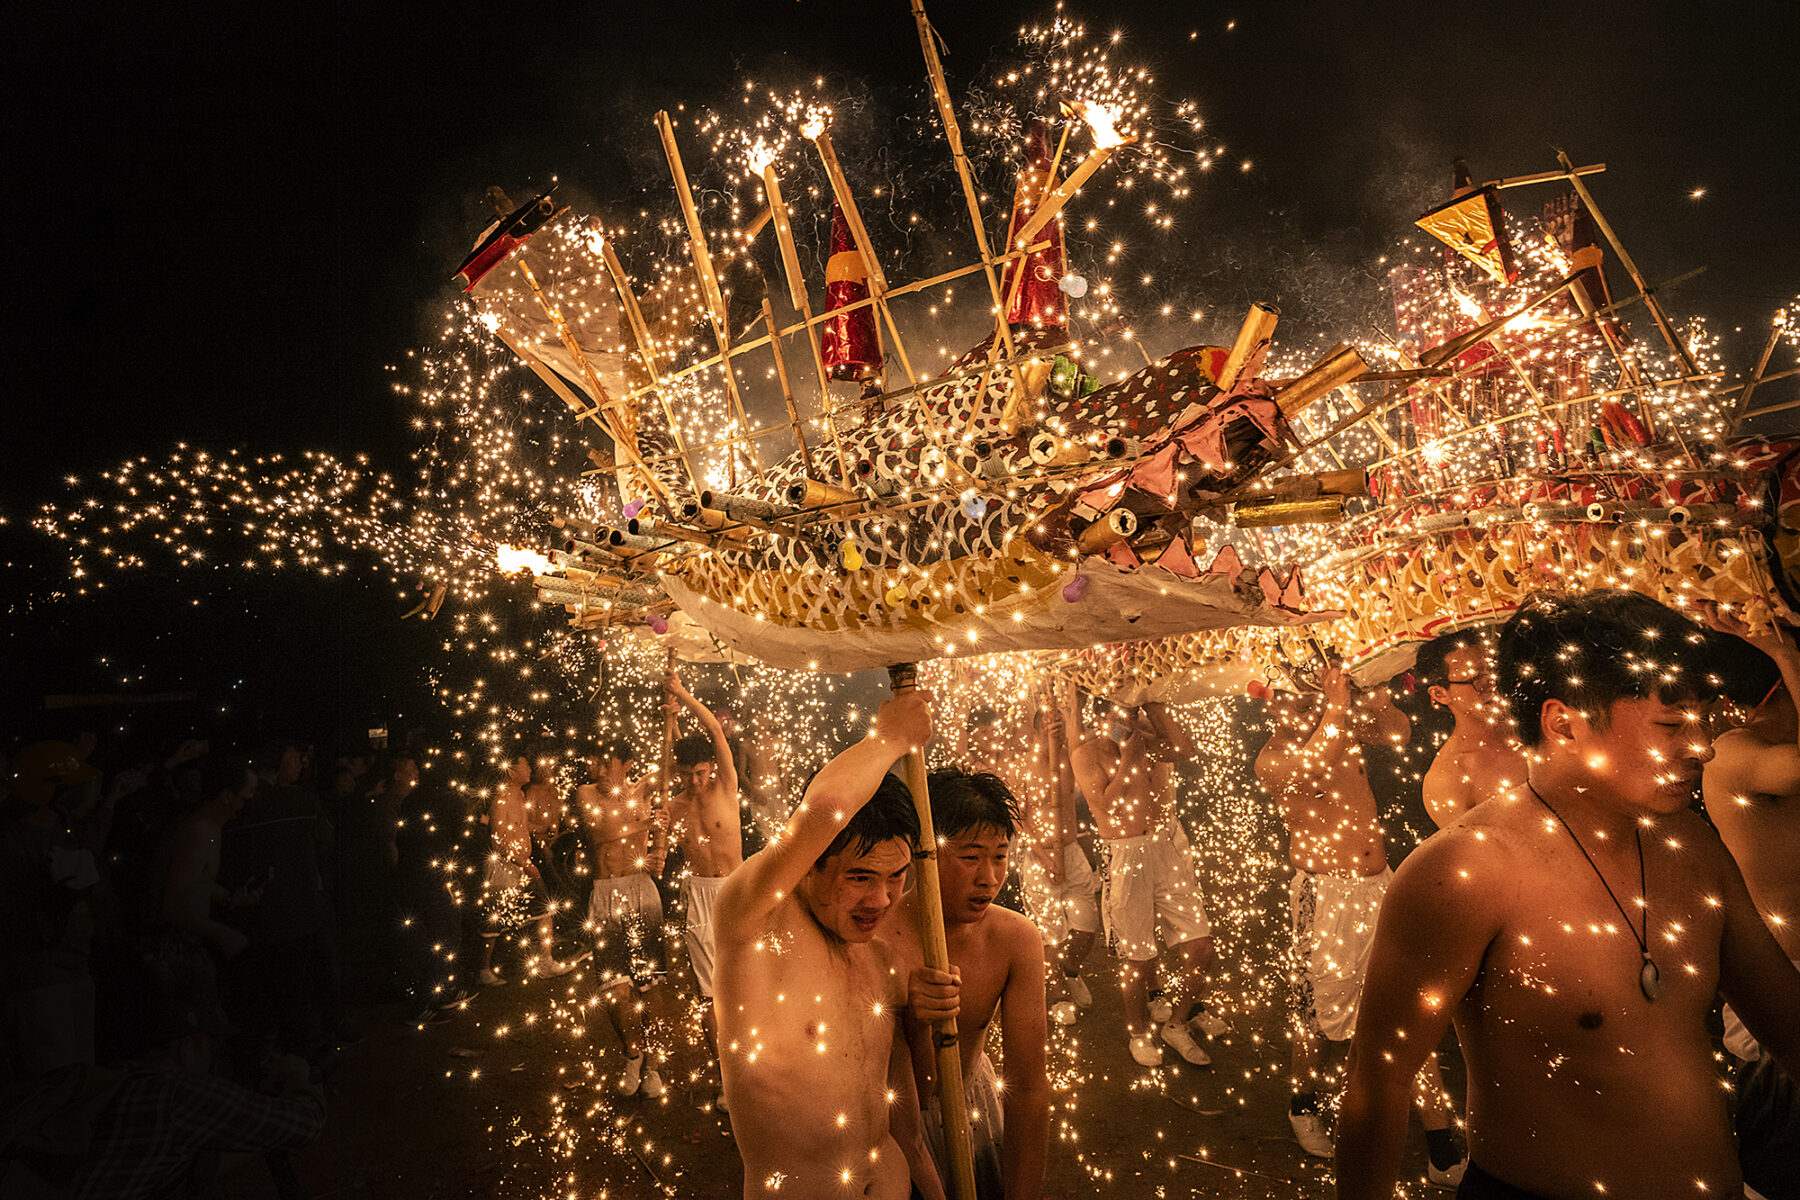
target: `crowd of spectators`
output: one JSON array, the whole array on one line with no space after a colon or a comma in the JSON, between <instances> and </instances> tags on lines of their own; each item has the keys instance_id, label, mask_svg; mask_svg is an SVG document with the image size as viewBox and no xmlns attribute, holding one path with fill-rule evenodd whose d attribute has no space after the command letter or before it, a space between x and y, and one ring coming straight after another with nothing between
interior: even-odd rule
<instances>
[{"instance_id":1,"label":"crowd of spectators","mask_svg":"<svg viewBox=\"0 0 1800 1200\"><path fill-rule=\"evenodd\" d=\"M419 788L419 767L409 747L366 746L325 760L301 738L273 738L245 748L191 738L153 749L105 742L89 731L63 739L8 745L0 768L0 1188L1 1195L153 1196L201 1183L230 1154L261 1153L282 1196L300 1194L284 1153L317 1139L325 1121L324 1083L361 1031L355 1014L374 1002L423 1005L420 1021L444 1019L466 998L454 975L466 919L445 884L455 846L469 835L454 792Z\"/></svg>"}]
</instances>

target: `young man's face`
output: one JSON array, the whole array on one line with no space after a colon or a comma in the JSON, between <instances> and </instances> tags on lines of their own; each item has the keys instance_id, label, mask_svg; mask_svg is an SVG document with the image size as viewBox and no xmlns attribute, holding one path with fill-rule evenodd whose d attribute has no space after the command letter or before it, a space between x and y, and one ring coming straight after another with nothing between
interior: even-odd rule
<instances>
[{"instance_id":1,"label":"young man's face","mask_svg":"<svg viewBox=\"0 0 1800 1200\"><path fill-rule=\"evenodd\" d=\"M872 847L866 854L858 855L848 848L812 868L805 880L801 896L811 914L827 934L845 942L866 943L874 937L882 920L898 901L903 891L912 848L904 839L894 838Z\"/></svg>"},{"instance_id":2,"label":"young man's face","mask_svg":"<svg viewBox=\"0 0 1800 1200\"><path fill-rule=\"evenodd\" d=\"M691 796L698 796L711 786L715 772L715 763L708 760L695 764L677 767L677 776L685 791Z\"/></svg>"},{"instance_id":3,"label":"young man's face","mask_svg":"<svg viewBox=\"0 0 1800 1200\"><path fill-rule=\"evenodd\" d=\"M298 747L288 746L283 749L276 773L275 783L280 786L290 786L296 783L302 774L305 764L305 755Z\"/></svg>"},{"instance_id":4,"label":"young man's face","mask_svg":"<svg viewBox=\"0 0 1800 1200\"><path fill-rule=\"evenodd\" d=\"M1006 876L1010 839L1004 832L992 827L975 827L946 840L939 853L939 884L945 919L952 922L975 923L985 917Z\"/></svg>"},{"instance_id":5,"label":"young man's face","mask_svg":"<svg viewBox=\"0 0 1800 1200\"><path fill-rule=\"evenodd\" d=\"M1458 722L1493 719L1495 682L1490 657L1482 645L1475 643L1455 648L1444 657L1445 683L1432 686L1428 692L1432 700L1450 710Z\"/></svg>"},{"instance_id":6,"label":"young man's face","mask_svg":"<svg viewBox=\"0 0 1800 1200\"><path fill-rule=\"evenodd\" d=\"M1697 701L1668 705L1656 697L1614 701L1604 729L1578 717L1572 724L1572 745L1600 786L1629 807L1656 813L1674 813L1688 806L1699 786L1703 765L1713 757L1711 741L1701 721L1702 707Z\"/></svg>"},{"instance_id":7,"label":"young man's face","mask_svg":"<svg viewBox=\"0 0 1800 1200\"><path fill-rule=\"evenodd\" d=\"M532 766L530 761L527 757L521 756L511 764L509 771L509 778L512 783L521 787L531 781Z\"/></svg>"}]
</instances>

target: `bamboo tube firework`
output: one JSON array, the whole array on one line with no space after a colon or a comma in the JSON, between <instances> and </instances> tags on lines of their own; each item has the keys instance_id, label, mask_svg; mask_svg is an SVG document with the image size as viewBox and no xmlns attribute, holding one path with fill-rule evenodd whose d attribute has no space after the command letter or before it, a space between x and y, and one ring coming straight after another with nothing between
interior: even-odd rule
<instances>
[{"instance_id":1,"label":"bamboo tube firework","mask_svg":"<svg viewBox=\"0 0 1800 1200\"><path fill-rule=\"evenodd\" d=\"M1292 415L1332 391L1353 382L1367 370L1367 364L1354 347L1342 346L1310 370L1277 392L1275 399L1284 414Z\"/></svg>"},{"instance_id":2,"label":"bamboo tube firework","mask_svg":"<svg viewBox=\"0 0 1800 1200\"><path fill-rule=\"evenodd\" d=\"M939 880L937 839L932 817L923 747L914 747L901 761L903 778L912 796L920 828L919 846L914 859L916 875L915 893L919 900L920 935L926 966L947 973L950 965ZM937 1074L937 1091L951 1173L950 1188L957 1200L976 1200L968 1107L964 1096L958 1028L954 1016L933 1023L932 1036ZM906 662L888 667L893 695L905 695L916 689L917 675L915 665Z\"/></svg>"},{"instance_id":3,"label":"bamboo tube firework","mask_svg":"<svg viewBox=\"0 0 1800 1200\"><path fill-rule=\"evenodd\" d=\"M1274 305L1258 302L1252 305L1220 371L1216 384L1221 392L1230 392L1244 367L1269 346L1280 312Z\"/></svg>"}]
</instances>

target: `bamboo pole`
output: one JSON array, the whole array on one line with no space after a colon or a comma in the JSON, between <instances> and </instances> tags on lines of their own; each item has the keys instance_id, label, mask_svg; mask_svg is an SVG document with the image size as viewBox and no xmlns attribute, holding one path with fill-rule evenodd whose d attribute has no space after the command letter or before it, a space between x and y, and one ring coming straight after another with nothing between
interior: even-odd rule
<instances>
[{"instance_id":1,"label":"bamboo pole","mask_svg":"<svg viewBox=\"0 0 1800 1200\"><path fill-rule=\"evenodd\" d=\"M810 477L813 473L811 454L806 442L782 351L779 337L771 336L770 342L779 384L802 461L803 470ZM772 308L766 296L762 304L765 326L773 333L775 327Z\"/></svg>"},{"instance_id":2,"label":"bamboo pole","mask_svg":"<svg viewBox=\"0 0 1800 1200\"><path fill-rule=\"evenodd\" d=\"M766 199L776 232L781 261L793 306L803 319L803 327L814 365L822 412L843 480L850 478L850 467L833 411L835 407L829 388L829 379L824 363L806 284L799 260L788 211L779 186L779 181L771 165L765 167L762 173ZM778 345L781 335L775 328L770 307L765 299L764 310L770 344L774 347L779 370L783 362ZM783 386L791 414L796 411L783 372ZM813 474L809 458L807 474Z\"/></svg>"},{"instance_id":3,"label":"bamboo pole","mask_svg":"<svg viewBox=\"0 0 1800 1200\"><path fill-rule=\"evenodd\" d=\"M1751 397L1761 382L1768 363L1785 327L1786 311L1777 312L1769 335L1750 378L1744 386L1732 413L1728 429L1729 434L1735 434L1749 410Z\"/></svg>"},{"instance_id":4,"label":"bamboo pole","mask_svg":"<svg viewBox=\"0 0 1800 1200\"><path fill-rule=\"evenodd\" d=\"M910 384L917 384L917 376L912 367L899 331L887 303L888 284L850 188L839 163L827 128L823 128L812 138L865 267L866 282L870 295L889 330L898 357Z\"/></svg>"},{"instance_id":5,"label":"bamboo pole","mask_svg":"<svg viewBox=\"0 0 1800 1200\"><path fill-rule=\"evenodd\" d=\"M918 816L920 838L915 857L915 893L919 899L920 937L926 966L948 973L950 966L939 879L937 841L932 816L923 747L914 747L902 759L902 772ZM976 1200L968 1109L964 1094L957 1020L952 1017L932 1023L932 1036L937 1074L937 1092L951 1174L950 1191L955 1200ZM892 693L897 697L916 690L917 674L914 664L902 663L888 667Z\"/></svg>"},{"instance_id":6,"label":"bamboo pole","mask_svg":"<svg viewBox=\"0 0 1800 1200\"><path fill-rule=\"evenodd\" d=\"M911 5L934 96L962 187L993 301L998 309L999 328L1007 359L1016 356L998 277L994 269L994 259L986 231L978 194L967 159L935 40L936 35L926 14L922 0L911 0ZM1015 386L1020 385L1015 371Z\"/></svg>"},{"instance_id":7,"label":"bamboo pole","mask_svg":"<svg viewBox=\"0 0 1800 1200\"><path fill-rule=\"evenodd\" d=\"M888 293L889 297L912 293L952 281L983 269L983 264L978 263L945 272L894 288ZM786 336L817 325L835 315L874 304L873 298L866 298L817 315L780 330L780 336ZM725 360L723 356L715 355L691 364L666 376L664 382L671 383L716 365ZM734 345L731 352L734 357L765 346L769 339L766 335ZM1045 248L1049 243L1038 243L1023 251L997 257L994 261L1001 264ZM654 390L647 386L628 391L624 397L628 401ZM893 391L884 394L892 397Z\"/></svg>"},{"instance_id":8,"label":"bamboo pole","mask_svg":"<svg viewBox=\"0 0 1800 1200\"><path fill-rule=\"evenodd\" d=\"M670 645L666 658L666 675L662 690L664 698L664 719L659 760L659 781L660 805L664 811L664 820L658 822L653 838L653 854L666 860L669 832L667 813L672 796L673 748L678 721L668 702L673 697L667 680L675 674L676 650Z\"/></svg>"},{"instance_id":9,"label":"bamboo pole","mask_svg":"<svg viewBox=\"0 0 1800 1200\"><path fill-rule=\"evenodd\" d=\"M590 408L584 406L578 415L592 419L603 428L641 474L647 487L666 503L670 500L667 490L643 461L633 436L612 419L620 402L613 399L606 390L560 311L543 291L530 267L521 257L517 261L517 269L552 322L564 346L573 357L598 402Z\"/></svg>"},{"instance_id":10,"label":"bamboo pole","mask_svg":"<svg viewBox=\"0 0 1800 1200\"><path fill-rule=\"evenodd\" d=\"M668 114L659 110L655 119L688 230L690 250L723 363L726 392L741 429L747 432L750 428L731 363L731 334L728 317L707 243ZM752 443L744 442L744 447L757 474L763 470ZM729 456L728 467L735 481L735 456Z\"/></svg>"},{"instance_id":11,"label":"bamboo pole","mask_svg":"<svg viewBox=\"0 0 1800 1200\"><path fill-rule=\"evenodd\" d=\"M678 423L661 386L660 371L653 340L627 276L609 238L602 232L600 236L602 259L612 280L641 359L651 382L651 388L663 413L683 466L696 493L700 490L699 477L691 460Z\"/></svg>"},{"instance_id":12,"label":"bamboo pole","mask_svg":"<svg viewBox=\"0 0 1800 1200\"><path fill-rule=\"evenodd\" d=\"M1570 183L1629 274L1668 345L1677 355L1688 374L1695 374L1700 369L1688 349L1674 333L1672 326L1653 289L1649 288L1634 262L1595 203L1581 176L1566 154L1558 150L1558 158Z\"/></svg>"}]
</instances>

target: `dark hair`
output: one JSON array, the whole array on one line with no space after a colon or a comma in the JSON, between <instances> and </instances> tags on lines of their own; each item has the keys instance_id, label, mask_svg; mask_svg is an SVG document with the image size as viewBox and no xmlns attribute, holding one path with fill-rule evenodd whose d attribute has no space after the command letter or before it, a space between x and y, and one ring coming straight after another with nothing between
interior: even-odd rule
<instances>
[{"instance_id":1,"label":"dark hair","mask_svg":"<svg viewBox=\"0 0 1800 1200\"><path fill-rule=\"evenodd\" d=\"M935 834L940 838L956 837L973 830L994 829L1010 838L1015 837L1023 821L1023 813L1018 800L999 777L991 773L974 773L959 769L942 769L929 773L928 784Z\"/></svg>"},{"instance_id":2,"label":"dark hair","mask_svg":"<svg viewBox=\"0 0 1800 1200\"><path fill-rule=\"evenodd\" d=\"M628 738L616 737L601 742L595 752L601 759L614 758L621 762L634 762L637 758L635 748Z\"/></svg>"},{"instance_id":3,"label":"dark hair","mask_svg":"<svg viewBox=\"0 0 1800 1200\"><path fill-rule=\"evenodd\" d=\"M1535 749L1543 740L1541 716L1544 703L1555 698L1585 713L1590 721L1603 728L1616 701L1654 697L1670 704L1689 698L1709 700L1718 693L1719 677L1711 670L1708 636L1695 622L1642 594L1621 590L1606 590L1571 596L1540 592L1528 597L1502 630L1496 666L1498 691L1508 699L1522 745Z\"/></svg>"},{"instance_id":4,"label":"dark hair","mask_svg":"<svg viewBox=\"0 0 1800 1200\"><path fill-rule=\"evenodd\" d=\"M1488 639L1480 629L1469 629L1440 635L1423 644L1418 650L1413 675L1421 686L1448 686L1447 658L1450 654L1463 649L1484 648Z\"/></svg>"},{"instance_id":5,"label":"dark hair","mask_svg":"<svg viewBox=\"0 0 1800 1200\"><path fill-rule=\"evenodd\" d=\"M202 805L213 803L222 792L235 792L242 788L250 771L247 761L242 757L229 754L218 753L207 755L195 764L199 774L200 785L197 804Z\"/></svg>"},{"instance_id":6,"label":"dark hair","mask_svg":"<svg viewBox=\"0 0 1800 1200\"><path fill-rule=\"evenodd\" d=\"M850 819L815 862L815 866L822 865L833 856L852 848L854 857L864 856L877 845L896 838L903 839L911 850L917 850L920 834L919 821L910 791L902 780L893 774L887 774L873 795Z\"/></svg>"},{"instance_id":7,"label":"dark hair","mask_svg":"<svg viewBox=\"0 0 1800 1200\"><path fill-rule=\"evenodd\" d=\"M710 736L702 732L683 736L673 744L673 755L675 763L678 767L685 768L716 761L716 756Z\"/></svg>"}]
</instances>

